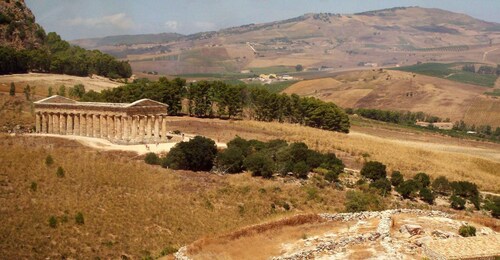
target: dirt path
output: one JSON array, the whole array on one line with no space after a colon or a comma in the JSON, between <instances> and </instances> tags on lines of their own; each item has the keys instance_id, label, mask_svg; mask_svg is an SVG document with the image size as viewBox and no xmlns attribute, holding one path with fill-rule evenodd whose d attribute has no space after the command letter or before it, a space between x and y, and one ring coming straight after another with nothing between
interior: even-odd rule
<instances>
[{"instance_id":1,"label":"dirt path","mask_svg":"<svg viewBox=\"0 0 500 260\"><path fill-rule=\"evenodd\" d=\"M145 144L123 145L113 143L108 140L97 138L79 136L67 135L66 136L50 134L26 134L31 136L64 138L65 139L74 140L86 146L96 149L110 151L129 151L138 153L140 155L150 152L158 153L167 152L173 147L177 144L177 142L163 143L156 144L156 143ZM227 144L223 143L216 143L218 148L225 148ZM185 141L189 140L189 137L185 137Z\"/></svg>"}]
</instances>

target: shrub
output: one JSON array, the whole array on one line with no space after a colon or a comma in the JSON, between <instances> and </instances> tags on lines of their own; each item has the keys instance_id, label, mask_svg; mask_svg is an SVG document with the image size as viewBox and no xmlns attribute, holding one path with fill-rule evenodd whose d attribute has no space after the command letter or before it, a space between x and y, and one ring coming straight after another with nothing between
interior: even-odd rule
<instances>
[{"instance_id":1,"label":"shrub","mask_svg":"<svg viewBox=\"0 0 500 260\"><path fill-rule=\"evenodd\" d=\"M450 206L454 209L458 210L462 210L465 209L465 205L466 201L462 198L456 195L452 195L450 198Z\"/></svg>"},{"instance_id":2,"label":"shrub","mask_svg":"<svg viewBox=\"0 0 500 260\"><path fill-rule=\"evenodd\" d=\"M223 172L232 173L238 173L243 171L243 163L244 159L243 153L241 149L235 146L231 146L223 151L218 153L216 160L216 164L217 168Z\"/></svg>"},{"instance_id":3,"label":"shrub","mask_svg":"<svg viewBox=\"0 0 500 260\"><path fill-rule=\"evenodd\" d=\"M197 171L208 171L212 169L214 159L217 153L217 149L213 140L201 136L197 136L187 142L181 142L172 148L162 163L162 167L169 167L175 169L179 169Z\"/></svg>"},{"instance_id":4,"label":"shrub","mask_svg":"<svg viewBox=\"0 0 500 260\"><path fill-rule=\"evenodd\" d=\"M306 161L309 151L308 147L305 143L299 142L295 143L293 143L289 146L290 152L290 160L294 162Z\"/></svg>"},{"instance_id":5,"label":"shrub","mask_svg":"<svg viewBox=\"0 0 500 260\"><path fill-rule=\"evenodd\" d=\"M351 190L346 192L346 199L344 204L346 212L356 212L372 210L379 210L383 209L382 199L376 194L371 194L360 191Z\"/></svg>"},{"instance_id":6,"label":"shrub","mask_svg":"<svg viewBox=\"0 0 500 260\"><path fill-rule=\"evenodd\" d=\"M438 176L432 183L432 189L437 193L444 195L449 195L451 188L450 184L447 178L443 176Z\"/></svg>"},{"instance_id":7,"label":"shrub","mask_svg":"<svg viewBox=\"0 0 500 260\"><path fill-rule=\"evenodd\" d=\"M413 180L406 180L396 188L396 191L402 195L405 199L413 198L418 190L418 183Z\"/></svg>"},{"instance_id":8,"label":"shrub","mask_svg":"<svg viewBox=\"0 0 500 260\"><path fill-rule=\"evenodd\" d=\"M366 162L361 171L361 175L374 181L378 179L386 178L386 166L383 164L379 162L375 161L370 161L372 162Z\"/></svg>"},{"instance_id":9,"label":"shrub","mask_svg":"<svg viewBox=\"0 0 500 260\"><path fill-rule=\"evenodd\" d=\"M391 183L387 178L381 178L383 179L379 179L371 183L370 183L369 187L372 187L378 190L382 196L383 194L384 198L388 192L389 193L392 190Z\"/></svg>"},{"instance_id":10,"label":"shrub","mask_svg":"<svg viewBox=\"0 0 500 260\"><path fill-rule=\"evenodd\" d=\"M250 141L248 141L238 136L236 136L236 137L227 143L228 150L230 148L239 148L244 156L246 157L247 156L251 153L251 149L252 147Z\"/></svg>"},{"instance_id":11,"label":"shrub","mask_svg":"<svg viewBox=\"0 0 500 260\"><path fill-rule=\"evenodd\" d=\"M402 174L398 171L393 171L393 173L391 175L391 182L393 186L397 187L402 183L404 182L404 178Z\"/></svg>"},{"instance_id":12,"label":"shrub","mask_svg":"<svg viewBox=\"0 0 500 260\"><path fill-rule=\"evenodd\" d=\"M430 184L430 177L425 173L421 172L421 173L416 174L413 178L417 183L420 189L423 188L427 188Z\"/></svg>"},{"instance_id":13,"label":"shrub","mask_svg":"<svg viewBox=\"0 0 500 260\"><path fill-rule=\"evenodd\" d=\"M49 219L49 226L52 228L56 228L57 226L57 220L55 216L51 216Z\"/></svg>"},{"instance_id":14,"label":"shrub","mask_svg":"<svg viewBox=\"0 0 500 260\"><path fill-rule=\"evenodd\" d=\"M500 197L495 196L487 199L485 201L484 209L492 211L491 212L492 216L496 218L500 218Z\"/></svg>"},{"instance_id":15,"label":"shrub","mask_svg":"<svg viewBox=\"0 0 500 260\"><path fill-rule=\"evenodd\" d=\"M433 204L435 199L434 195L430 189L426 188L423 188L419 190L419 195L421 199L429 204Z\"/></svg>"},{"instance_id":16,"label":"shrub","mask_svg":"<svg viewBox=\"0 0 500 260\"><path fill-rule=\"evenodd\" d=\"M296 176L298 178L307 179L310 169L308 165L303 161L299 161L301 162L296 163L293 168L293 172Z\"/></svg>"},{"instance_id":17,"label":"shrub","mask_svg":"<svg viewBox=\"0 0 500 260\"><path fill-rule=\"evenodd\" d=\"M10 90L9 92L10 96L15 96L16 88L15 89L15 85L12 81L10 85Z\"/></svg>"},{"instance_id":18,"label":"shrub","mask_svg":"<svg viewBox=\"0 0 500 260\"><path fill-rule=\"evenodd\" d=\"M332 171L328 171L324 176L325 180L331 183L334 182L338 182L339 180L338 178L338 174L336 172Z\"/></svg>"},{"instance_id":19,"label":"shrub","mask_svg":"<svg viewBox=\"0 0 500 260\"><path fill-rule=\"evenodd\" d=\"M178 250L177 248L171 245L167 245L160 253L160 256L166 256L177 252Z\"/></svg>"},{"instance_id":20,"label":"shrub","mask_svg":"<svg viewBox=\"0 0 500 260\"><path fill-rule=\"evenodd\" d=\"M476 235L476 228L474 226L468 225L463 225L459 228L459 232L460 236L465 237L477 236Z\"/></svg>"},{"instance_id":21,"label":"shrub","mask_svg":"<svg viewBox=\"0 0 500 260\"><path fill-rule=\"evenodd\" d=\"M56 173L57 177L62 178L65 176L65 173L62 167L59 166L57 169Z\"/></svg>"},{"instance_id":22,"label":"shrub","mask_svg":"<svg viewBox=\"0 0 500 260\"><path fill-rule=\"evenodd\" d=\"M450 185L452 188L453 194L466 198L471 198L477 196L479 196L479 192L476 184L466 181L460 181L456 182L451 182Z\"/></svg>"},{"instance_id":23,"label":"shrub","mask_svg":"<svg viewBox=\"0 0 500 260\"><path fill-rule=\"evenodd\" d=\"M82 225L84 224L84 217L82 213L80 212L78 212L75 216L75 221L77 224Z\"/></svg>"},{"instance_id":24,"label":"shrub","mask_svg":"<svg viewBox=\"0 0 500 260\"><path fill-rule=\"evenodd\" d=\"M144 159L145 163L152 165L156 165L160 164L160 159L156 153L150 152L148 153L147 153Z\"/></svg>"},{"instance_id":25,"label":"shrub","mask_svg":"<svg viewBox=\"0 0 500 260\"><path fill-rule=\"evenodd\" d=\"M271 178L273 173L272 169L273 163L272 159L266 154L262 152L258 152L253 154L252 154L245 159L244 162L244 166L249 170L252 172L252 176L261 176L265 178Z\"/></svg>"},{"instance_id":26,"label":"shrub","mask_svg":"<svg viewBox=\"0 0 500 260\"><path fill-rule=\"evenodd\" d=\"M46 159L45 157L45 162L46 166L50 166L53 165L54 161L51 155L47 155Z\"/></svg>"},{"instance_id":27,"label":"shrub","mask_svg":"<svg viewBox=\"0 0 500 260\"><path fill-rule=\"evenodd\" d=\"M30 188L33 192L37 191L37 183L35 182L31 182Z\"/></svg>"}]
</instances>

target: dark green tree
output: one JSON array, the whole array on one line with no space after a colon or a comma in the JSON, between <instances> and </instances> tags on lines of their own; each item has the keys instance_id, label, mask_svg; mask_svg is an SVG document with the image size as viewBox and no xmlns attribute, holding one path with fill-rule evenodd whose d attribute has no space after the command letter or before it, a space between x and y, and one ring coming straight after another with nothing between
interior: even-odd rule
<instances>
[{"instance_id":1,"label":"dark green tree","mask_svg":"<svg viewBox=\"0 0 500 260\"><path fill-rule=\"evenodd\" d=\"M217 154L217 149L214 141L208 138L197 136L187 142L181 142L172 148L162 164L163 165L175 169L180 169L196 171L208 171L212 169L214 160Z\"/></svg>"},{"instance_id":2,"label":"dark green tree","mask_svg":"<svg viewBox=\"0 0 500 260\"><path fill-rule=\"evenodd\" d=\"M434 202L435 197L431 190L427 188L423 188L419 190L419 195L421 199L429 204L433 204Z\"/></svg>"},{"instance_id":3,"label":"dark green tree","mask_svg":"<svg viewBox=\"0 0 500 260\"><path fill-rule=\"evenodd\" d=\"M438 176L432 183L432 189L437 193L444 195L449 195L451 190L451 188L450 184L448 180L445 176Z\"/></svg>"},{"instance_id":4,"label":"dark green tree","mask_svg":"<svg viewBox=\"0 0 500 260\"><path fill-rule=\"evenodd\" d=\"M273 162L271 158L266 154L262 152L257 152L250 155L246 158L244 162L245 168L252 172L252 176L261 176L265 178L271 178L273 173Z\"/></svg>"},{"instance_id":5,"label":"dark green tree","mask_svg":"<svg viewBox=\"0 0 500 260\"><path fill-rule=\"evenodd\" d=\"M430 184L430 178L426 173L420 172L422 173L417 173L413 178L418 184L420 189L428 187Z\"/></svg>"},{"instance_id":6,"label":"dark green tree","mask_svg":"<svg viewBox=\"0 0 500 260\"><path fill-rule=\"evenodd\" d=\"M236 146L232 145L223 151L218 153L216 160L216 165L219 170L225 173L237 173L242 172L244 168L243 166L243 162L245 158L243 153L241 149Z\"/></svg>"},{"instance_id":7,"label":"dark green tree","mask_svg":"<svg viewBox=\"0 0 500 260\"><path fill-rule=\"evenodd\" d=\"M388 193L392 190L391 183L387 178L380 178L370 183L369 187L372 187L379 191L380 194L385 197Z\"/></svg>"},{"instance_id":8,"label":"dark green tree","mask_svg":"<svg viewBox=\"0 0 500 260\"><path fill-rule=\"evenodd\" d=\"M406 199L410 199L414 197L415 197L416 193L419 189L419 186L417 182L413 180L406 180L397 187L396 190L399 193Z\"/></svg>"},{"instance_id":9,"label":"dark green tree","mask_svg":"<svg viewBox=\"0 0 500 260\"><path fill-rule=\"evenodd\" d=\"M363 168L361 170L361 175L365 177L374 181L378 179L381 179L386 178L386 166L380 162L376 161L372 161L364 164Z\"/></svg>"},{"instance_id":10,"label":"dark green tree","mask_svg":"<svg viewBox=\"0 0 500 260\"><path fill-rule=\"evenodd\" d=\"M402 174L398 171L393 171L393 173L391 175L391 184L396 187L397 187L402 183L404 182L404 178Z\"/></svg>"}]
</instances>

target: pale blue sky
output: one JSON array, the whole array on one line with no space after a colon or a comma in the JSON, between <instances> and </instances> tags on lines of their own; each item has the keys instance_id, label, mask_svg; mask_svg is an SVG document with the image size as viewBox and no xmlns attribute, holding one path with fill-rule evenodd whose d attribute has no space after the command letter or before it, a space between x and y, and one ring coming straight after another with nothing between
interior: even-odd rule
<instances>
[{"instance_id":1,"label":"pale blue sky","mask_svg":"<svg viewBox=\"0 0 500 260\"><path fill-rule=\"evenodd\" d=\"M37 22L43 26L47 32L54 31L60 34L65 40L113 35L170 32L177 32L183 34L187 34L218 29L252 23L260 23L291 18L310 12L326 12L346 14L379 9L403 6L416 6L434 8L439 8L455 12L464 13L479 19L500 23L500 0L139 0L26 0L26 3L35 15Z\"/></svg>"}]
</instances>

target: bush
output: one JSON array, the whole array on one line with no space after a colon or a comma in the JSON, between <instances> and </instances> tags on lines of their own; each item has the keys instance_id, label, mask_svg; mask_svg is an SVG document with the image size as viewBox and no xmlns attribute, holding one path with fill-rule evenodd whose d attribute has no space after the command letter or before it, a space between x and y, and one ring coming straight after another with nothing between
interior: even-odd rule
<instances>
[{"instance_id":1,"label":"bush","mask_svg":"<svg viewBox=\"0 0 500 260\"><path fill-rule=\"evenodd\" d=\"M218 153L216 160L216 165L219 170L225 173L238 173L243 171L243 162L245 158L241 149L235 146L231 146L223 151Z\"/></svg>"},{"instance_id":2,"label":"bush","mask_svg":"<svg viewBox=\"0 0 500 260\"><path fill-rule=\"evenodd\" d=\"M250 141L248 141L238 136L236 136L236 137L227 143L228 150L230 148L239 148L244 156L248 156L251 152L252 147Z\"/></svg>"},{"instance_id":3,"label":"bush","mask_svg":"<svg viewBox=\"0 0 500 260\"><path fill-rule=\"evenodd\" d=\"M479 192L476 184L466 181L460 181L456 182L451 182L450 185L452 188L453 194L466 198L471 198L477 196L479 196Z\"/></svg>"},{"instance_id":4,"label":"bush","mask_svg":"<svg viewBox=\"0 0 500 260\"><path fill-rule=\"evenodd\" d=\"M393 171L393 173L391 175L391 184L396 187L397 187L402 183L404 182L404 178L402 174L398 171Z\"/></svg>"},{"instance_id":5,"label":"bush","mask_svg":"<svg viewBox=\"0 0 500 260\"><path fill-rule=\"evenodd\" d=\"M56 173L57 177L62 178L65 176L65 173L62 167L58 167Z\"/></svg>"},{"instance_id":6,"label":"bush","mask_svg":"<svg viewBox=\"0 0 500 260\"><path fill-rule=\"evenodd\" d=\"M297 178L307 179L310 169L308 165L303 161L299 161L301 162L296 163L293 168L293 172Z\"/></svg>"},{"instance_id":7,"label":"bush","mask_svg":"<svg viewBox=\"0 0 500 260\"><path fill-rule=\"evenodd\" d=\"M402 195L405 199L413 198L418 190L419 187L417 182L413 180L406 180L396 188L396 191Z\"/></svg>"},{"instance_id":8,"label":"bush","mask_svg":"<svg viewBox=\"0 0 500 260\"><path fill-rule=\"evenodd\" d=\"M84 217L82 213L80 212L78 212L75 216L75 221L77 224L82 225L84 224Z\"/></svg>"},{"instance_id":9,"label":"bush","mask_svg":"<svg viewBox=\"0 0 500 260\"><path fill-rule=\"evenodd\" d=\"M417 183L420 189L425 188L427 188L430 184L430 177L425 173L421 172L421 173L416 174L413 178Z\"/></svg>"},{"instance_id":10,"label":"bush","mask_svg":"<svg viewBox=\"0 0 500 260\"><path fill-rule=\"evenodd\" d=\"M160 159L157 154L153 153L154 152L150 152L148 153L147 153L144 159L145 163L152 165L156 165L160 164Z\"/></svg>"},{"instance_id":11,"label":"bush","mask_svg":"<svg viewBox=\"0 0 500 260\"><path fill-rule=\"evenodd\" d=\"M50 166L53 165L54 161L51 155L47 155L46 159L45 157L45 162L46 166Z\"/></svg>"},{"instance_id":12,"label":"bush","mask_svg":"<svg viewBox=\"0 0 500 260\"><path fill-rule=\"evenodd\" d=\"M430 189L426 188L422 188L419 193L420 198L427 203L432 205L434 203L434 199L435 199L434 195Z\"/></svg>"},{"instance_id":13,"label":"bush","mask_svg":"<svg viewBox=\"0 0 500 260\"><path fill-rule=\"evenodd\" d=\"M432 183L432 188L434 191L435 192L444 195L449 195L451 188L450 184L447 178L443 176L438 176Z\"/></svg>"},{"instance_id":14,"label":"bush","mask_svg":"<svg viewBox=\"0 0 500 260\"><path fill-rule=\"evenodd\" d=\"M476 228L474 226L468 225L463 225L459 228L459 232L460 236L465 237L477 236L476 235Z\"/></svg>"},{"instance_id":15,"label":"bush","mask_svg":"<svg viewBox=\"0 0 500 260\"><path fill-rule=\"evenodd\" d=\"M370 161L372 162L366 162L361 171L361 175L374 181L378 179L381 179L386 178L386 166L383 164L379 162L375 161Z\"/></svg>"},{"instance_id":16,"label":"bush","mask_svg":"<svg viewBox=\"0 0 500 260\"><path fill-rule=\"evenodd\" d=\"M460 197L456 195L452 195L450 198L450 206L454 209L458 210L462 210L465 209L465 205L466 201Z\"/></svg>"},{"instance_id":17,"label":"bush","mask_svg":"<svg viewBox=\"0 0 500 260\"><path fill-rule=\"evenodd\" d=\"M15 89L15 85L12 81L10 85L10 90L9 92L10 96L15 96L16 88Z\"/></svg>"},{"instance_id":18,"label":"bush","mask_svg":"<svg viewBox=\"0 0 500 260\"><path fill-rule=\"evenodd\" d=\"M30 188L33 192L37 191L37 183L35 182L31 182Z\"/></svg>"},{"instance_id":19,"label":"bush","mask_svg":"<svg viewBox=\"0 0 500 260\"><path fill-rule=\"evenodd\" d=\"M324 179L329 182L331 183L333 182L337 182L339 181L338 176L339 175L335 172L333 171L329 171L324 175Z\"/></svg>"},{"instance_id":20,"label":"bush","mask_svg":"<svg viewBox=\"0 0 500 260\"><path fill-rule=\"evenodd\" d=\"M500 197L495 196L487 199L485 201L484 209L491 211L492 216L496 218L500 218Z\"/></svg>"},{"instance_id":21,"label":"bush","mask_svg":"<svg viewBox=\"0 0 500 260\"><path fill-rule=\"evenodd\" d=\"M49 219L49 226L52 228L56 228L57 226L57 220L55 216L51 216Z\"/></svg>"},{"instance_id":22,"label":"bush","mask_svg":"<svg viewBox=\"0 0 500 260\"><path fill-rule=\"evenodd\" d=\"M346 192L345 209L348 212L356 212L372 210L379 210L383 209L382 199L376 194L365 193L361 191L351 190Z\"/></svg>"},{"instance_id":23,"label":"bush","mask_svg":"<svg viewBox=\"0 0 500 260\"><path fill-rule=\"evenodd\" d=\"M262 152L258 152L253 154L252 154L245 159L244 162L244 166L249 170L252 172L252 176L261 176L265 178L271 178L272 176L273 171L272 166L273 168L273 162L271 158L266 154Z\"/></svg>"},{"instance_id":24,"label":"bush","mask_svg":"<svg viewBox=\"0 0 500 260\"><path fill-rule=\"evenodd\" d=\"M372 187L378 190L383 197L384 195L384 197L392 190L391 183L387 178L381 178L383 179L379 179L371 183L370 183L369 187Z\"/></svg>"},{"instance_id":25,"label":"bush","mask_svg":"<svg viewBox=\"0 0 500 260\"><path fill-rule=\"evenodd\" d=\"M178 250L177 248L171 245L167 245L160 253L160 256L165 256L176 253Z\"/></svg>"},{"instance_id":26,"label":"bush","mask_svg":"<svg viewBox=\"0 0 500 260\"><path fill-rule=\"evenodd\" d=\"M197 136L187 142L181 142L171 149L162 163L162 167L169 167L173 169L177 169L197 171L208 171L212 169L214 160L217 153L217 149L213 140L201 136Z\"/></svg>"}]
</instances>

